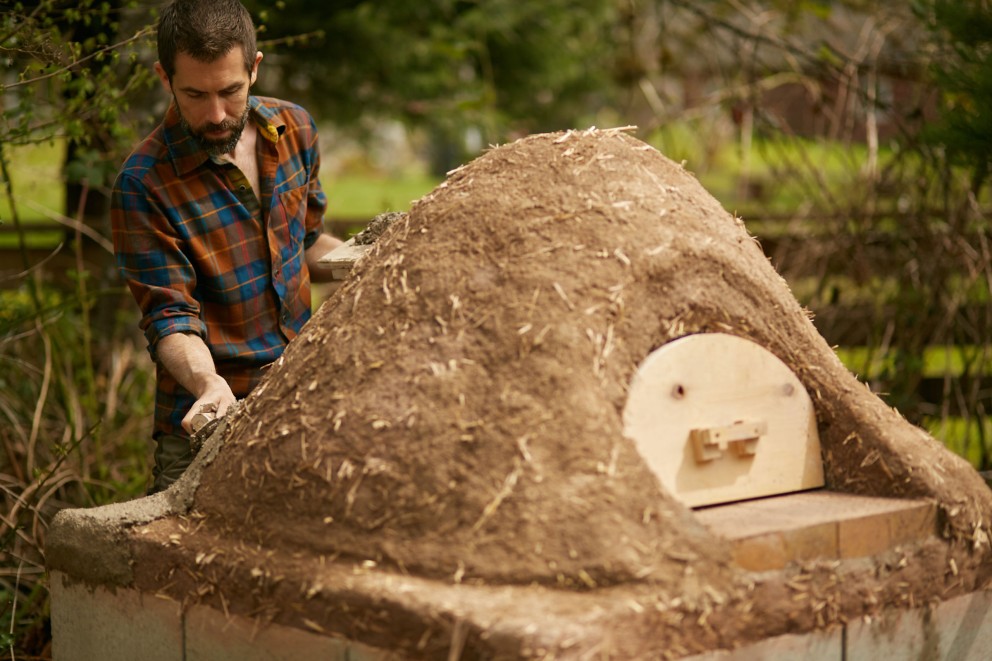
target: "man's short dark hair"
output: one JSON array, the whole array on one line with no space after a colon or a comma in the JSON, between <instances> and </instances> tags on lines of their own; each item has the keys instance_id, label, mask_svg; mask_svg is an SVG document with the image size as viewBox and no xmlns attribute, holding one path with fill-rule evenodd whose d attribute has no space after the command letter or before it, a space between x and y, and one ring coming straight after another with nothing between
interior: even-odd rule
<instances>
[{"instance_id":1,"label":"man's short dark hair","mask_svg":"<svg viewBox=\"0 0 992 661\"><path fill-rule=\"evenodd\" d=\"M250 14L238 0L176 0L163 9L158 22L158 60L171 81L175 71L175 63L178 52L184 53L202 62L212 62L224 56L235 46L242 48L246 70L250 73L257 51L255 29Z\"/></svg>"}]
</instances>

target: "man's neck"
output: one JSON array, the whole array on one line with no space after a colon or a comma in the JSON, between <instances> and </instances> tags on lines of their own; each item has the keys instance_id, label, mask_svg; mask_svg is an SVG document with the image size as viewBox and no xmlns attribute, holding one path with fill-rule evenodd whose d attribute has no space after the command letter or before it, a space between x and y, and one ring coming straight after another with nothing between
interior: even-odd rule
<instances>
[{"instance_id":1,"label":"man's neck","mask_svg":"<svg viewBox=\"0 0 992 661\"><path fill-rule=\"evenodd\" d=\"M257 198L261 200L259 173L256 148L257 130L255 123L249 120L246 124L241 136L233 152L224 155L222 160L227 160L235 164L242 172L251 184Z\"/></svg>"}]
</instances>

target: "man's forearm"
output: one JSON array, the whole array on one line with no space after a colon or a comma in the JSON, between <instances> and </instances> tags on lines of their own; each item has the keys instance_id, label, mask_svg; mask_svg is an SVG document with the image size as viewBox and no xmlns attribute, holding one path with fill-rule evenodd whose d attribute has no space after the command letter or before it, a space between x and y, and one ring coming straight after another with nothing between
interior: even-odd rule
<instances>
[{"instance_id":1,"label":"man's forearm","mask_svg":"<svg viewBox=\"0 0 992 661\"><path fill-rule=\"evenodd\" d=\"M185 416L182 424L187 431L191 431L191 421L193 414L203 407L210 409L219 417L225 414L228 407L236 401L228 383L218 374L208 347L200 337L193 334L176 333L166 336L159 341L156 349L159 360L174 378L198 400Z\"/></svg>"},{"instance_id":2,"label":"man's forearm","mask_svg":"<svg viewBox=\"0 0 992 661\"><path fill-rule=\"evenodd\" d=\"M204 342L198 335L183 333L174 333L161 338L156 349L160 361L169 372L181 385L198 398L213 379L219 378L210 351Z\"/></svg>"}]
</instances>

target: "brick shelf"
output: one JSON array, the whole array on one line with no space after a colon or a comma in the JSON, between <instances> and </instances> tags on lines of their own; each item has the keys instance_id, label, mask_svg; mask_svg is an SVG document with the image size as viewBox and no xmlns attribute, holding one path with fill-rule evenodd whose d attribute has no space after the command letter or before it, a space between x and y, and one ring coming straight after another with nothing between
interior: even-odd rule
<instances>
[{"instance_id":1,"label":"brick shelf","mask_svg":"<svg viewBox=\"0 0 992 661\"><path fill-rule=\"evenodd\" d=\"M901 544L923 541L936 533L936 505L926 501L868 497L822 490L816 490L697 509L695 513L698 519L715 534L734 543L733 558L743 568L754 571L781 569L789 562L821 558L844 559L875 555Z\"/></svg>"}]
</instances>

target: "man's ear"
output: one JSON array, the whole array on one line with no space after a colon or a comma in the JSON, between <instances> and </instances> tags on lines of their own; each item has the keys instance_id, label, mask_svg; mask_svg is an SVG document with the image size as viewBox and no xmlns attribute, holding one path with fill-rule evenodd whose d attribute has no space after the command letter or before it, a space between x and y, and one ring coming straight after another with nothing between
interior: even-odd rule
<instances>
[{"instance_id":1,"label":"man's ear","mask_svg":"<svg viewBox=\"0 0 992 661\"><path fill-rule=\"evenodd\" d=\"M254 84L257 78L258 71L259 65L263 58L263 54L261 51L257 51L255 57L250 76L250 84Z\"/></svg>"},{"instance_id":2,"label":"man's ear","mask_svg":"<svg viewBox=\"0 0 992 661\"><path fill-rule=\"evenodd\" d=\"M154 65L154 69L160 80L164 88L167 93L172 94L171 86L171 82L167 74L164 69L160 63L156 61Z\"/></svg>"}]
</instances>

